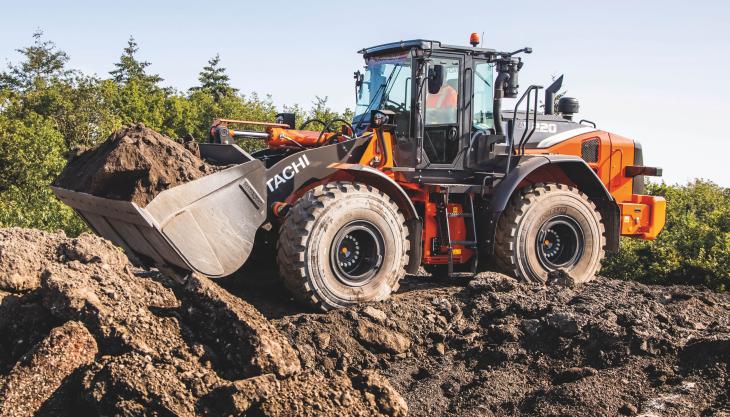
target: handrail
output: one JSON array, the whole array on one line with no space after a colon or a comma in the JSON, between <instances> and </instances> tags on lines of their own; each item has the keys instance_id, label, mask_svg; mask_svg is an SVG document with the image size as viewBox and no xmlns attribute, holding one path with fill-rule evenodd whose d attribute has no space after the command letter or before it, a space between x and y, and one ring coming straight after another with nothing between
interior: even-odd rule
<instances>
[{"instance_id":1,"label":"handrail","mask_svg":"<svg viewBox=\"0 0 730 417\"><path fill-rule=\"evenodd\" d=\"M507 165L505 169L505 174L509 173L511 164L512 155L524 154L526 144L536 129L537 121L538 91L544 87L538 85L530 85L517 102L514 108L509 134L509 151L507 161ZM520 141L515 149L514 133L517 120L518 110L523 101L526 100L525 123L525 128L521 137ZM534 102L534 109L532 115L532 129L528 132L528 128L530 124L530 101L532 98Z\"/></svg>"}]
</instances>

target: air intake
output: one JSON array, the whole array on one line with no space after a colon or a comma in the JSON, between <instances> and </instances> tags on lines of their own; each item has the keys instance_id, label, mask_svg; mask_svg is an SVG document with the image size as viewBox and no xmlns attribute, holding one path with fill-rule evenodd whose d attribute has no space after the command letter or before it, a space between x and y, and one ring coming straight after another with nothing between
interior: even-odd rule
<instances>
[{"instance_id":1,"label":"air intake","mask_svg":"<svg viewBox=\"0 0 730 417\"><path fill-rule=\"evenodd\" d=\"M590 163L594 163L598 162L599 142L598 138L595 138L582 142L581 149L581 156L586 162Z\"/></svg>"}]
</instances>

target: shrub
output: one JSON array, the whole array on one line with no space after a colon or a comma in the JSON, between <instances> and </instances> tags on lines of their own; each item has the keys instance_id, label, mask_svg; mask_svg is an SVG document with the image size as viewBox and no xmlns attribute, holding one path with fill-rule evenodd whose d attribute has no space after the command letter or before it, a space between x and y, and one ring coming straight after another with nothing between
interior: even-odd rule
<instances>
[{"instance_id":1,"label":"shrub","mask_svg":"<svg viewBox=\"0 0 730 417\"><path fill-rule=\"evenodd\" d=\"M645 241L622 237L620 253L608 255L603 264L602 275L623 279L662 284L702 284L719 291L727 291L730 287L730 189L721 187L709 181L697 180L686 185L649 185L649 192L653 195L665 196L667 203L667 222L664 230L655 241Z\"/></svg>"}]
</instances>

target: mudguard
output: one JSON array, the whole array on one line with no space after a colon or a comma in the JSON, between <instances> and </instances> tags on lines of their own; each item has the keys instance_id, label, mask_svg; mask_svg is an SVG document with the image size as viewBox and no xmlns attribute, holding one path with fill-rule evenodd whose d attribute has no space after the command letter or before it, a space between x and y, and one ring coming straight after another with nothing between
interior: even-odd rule
<instances>
[{"instance_id":1,"label":"mudguard","mask_svg":"<svg viewBox=\"0 0 730 417\"><path fill-rule=\"evenodd\" d=\"M490 203L487 216L486 245L488 254L492 255L497 223L502 213L506 208L511 198L521 182L537 169L547 165L557 165L577 186L581 191L588 195L591 200L595 202L602 215L606 229L607 250L612 251L618 250L620 231L620 212L619 208L609 191L594 171L581 158L567 155L524 155L519 162L495 188Z\"/></svg>"}]
</instances>

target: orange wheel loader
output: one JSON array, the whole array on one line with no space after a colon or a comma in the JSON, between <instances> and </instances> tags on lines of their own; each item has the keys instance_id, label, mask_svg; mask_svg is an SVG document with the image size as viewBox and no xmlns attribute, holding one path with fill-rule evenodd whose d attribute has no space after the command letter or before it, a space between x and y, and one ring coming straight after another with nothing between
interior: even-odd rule
<instances>
[{"instance_id":1,"label":"orange wheel loader","mask_svg":"<svg viewBox=\"0 0 730 417\"><path fill-rule=\"evenodd\" d=\"M566 273L579 283L594 278L606 251L618 251L620 235L653 240L664 227L665 200L644 194L644 176L661 175L661 169L644 166L640 143L599 129L594 122L572 118L578 111L578 101L564 96L554 105L562 77L544 91L544 112L538 112L539 86L531 85L520 96L518 76L523 64L520 53L531 53L530 47L507 53L475 46L454 46L427 40L411 40L362 49L366 70L355 72L356 108L353 120L307 121L297 127L294 114L279 114L276 122L215 120L207 143L200 145L201 154L208 162L231 167L163 192L143 208L131 202L115 201L55 187L58 197L74 208L97 233L123 246L135 261L182 279L193 271L214 278L231 274L246 264L276 263L280 276L295 298L324 310L388 298L406 273L416 273L420 268L450 276L474 274L489 265L524 281L543 282L554 272ZM237 138L264 138L267 147L249 154L235 144ZM505 97L517 99L513 109L503 109Z\"/></svg>"}]
</instances>

